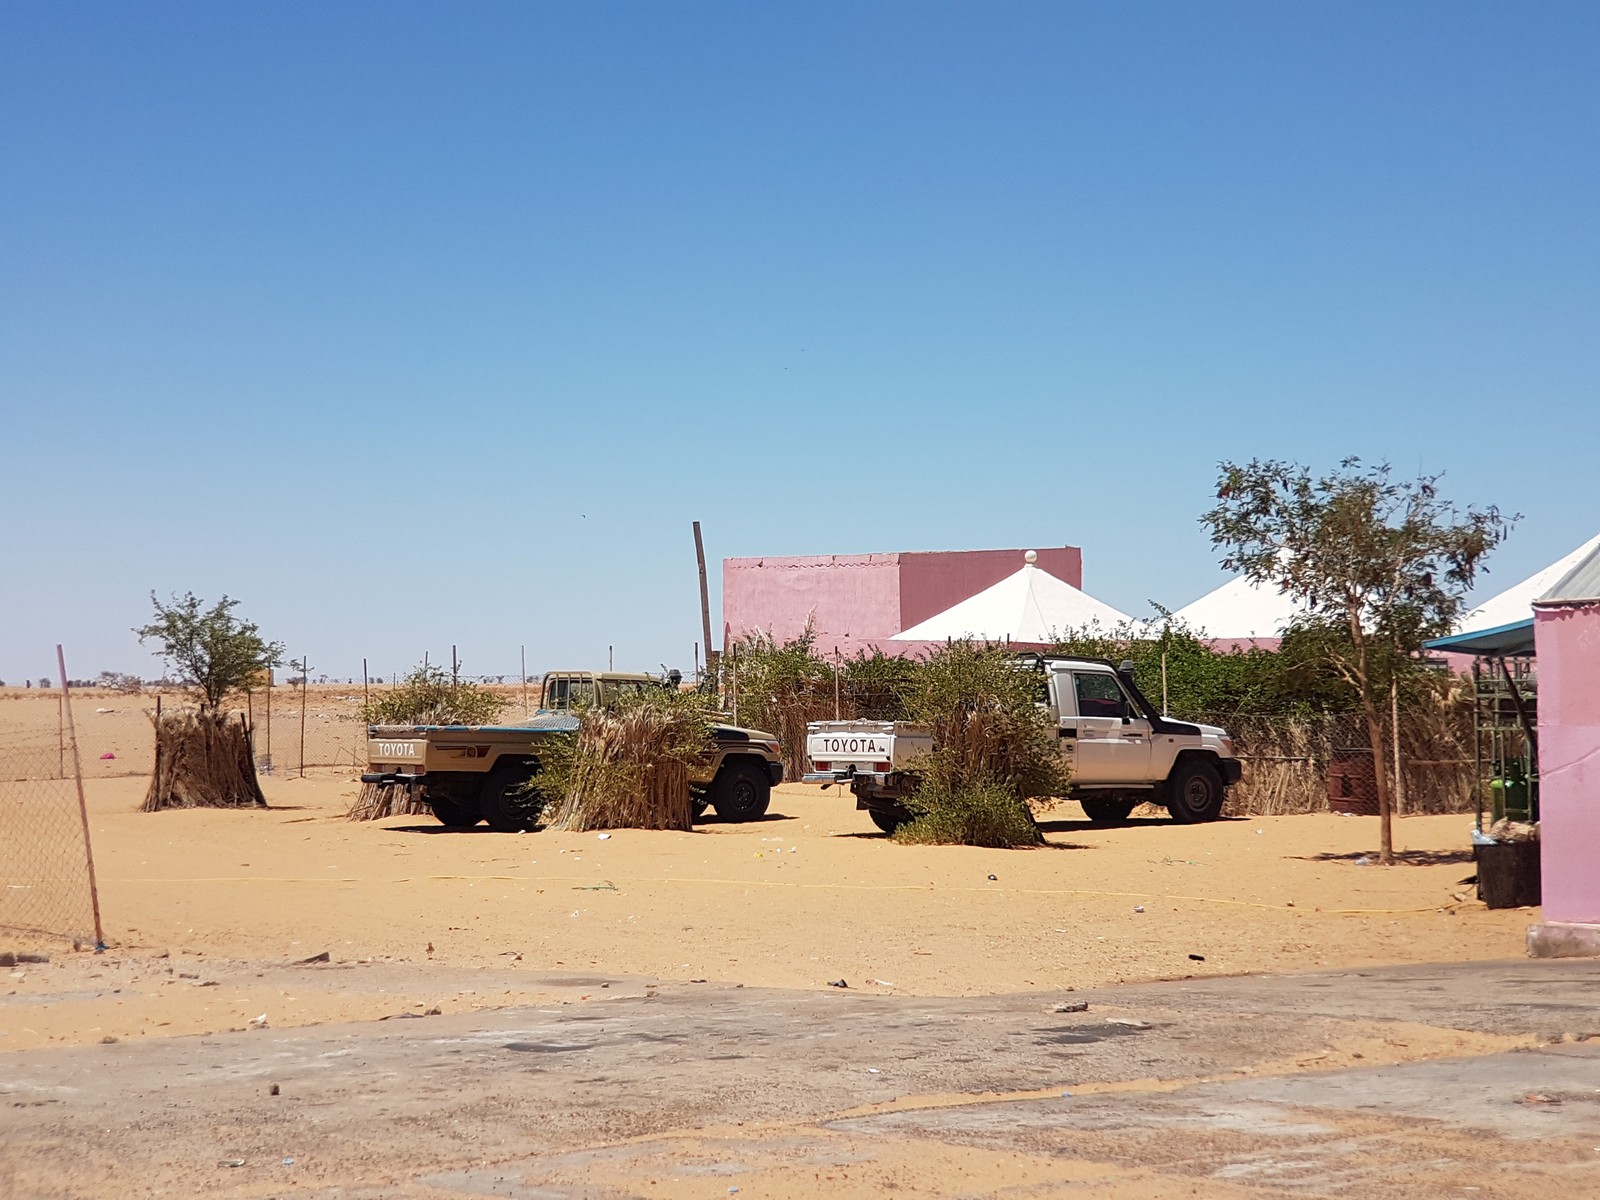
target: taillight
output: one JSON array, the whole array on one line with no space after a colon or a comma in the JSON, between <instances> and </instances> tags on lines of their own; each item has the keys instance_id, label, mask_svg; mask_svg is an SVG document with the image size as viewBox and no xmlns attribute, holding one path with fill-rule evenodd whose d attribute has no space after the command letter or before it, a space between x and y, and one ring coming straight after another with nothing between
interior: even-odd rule
<instances>
[{"instance_id":1,"label":"taillight","mask_svg":"<svg viewBox=\"0 0 1600 1200\"><path fill-rule=\"evenodd\" d=\"M874 771L882 773L887 773L892 771L892 763L886 762L875 762L873 766Z\"/></svg>"},{"instance_id":2,"label":"taillight","mask_svg":"<svg viewBox=\"0 0 1600 1200\"><path fill-rule=\"evenodd\" d=\"M831 770L831 762L821 761L815 761L813 765L819 771L827 771Z\"/></svg>"}]
</instances>

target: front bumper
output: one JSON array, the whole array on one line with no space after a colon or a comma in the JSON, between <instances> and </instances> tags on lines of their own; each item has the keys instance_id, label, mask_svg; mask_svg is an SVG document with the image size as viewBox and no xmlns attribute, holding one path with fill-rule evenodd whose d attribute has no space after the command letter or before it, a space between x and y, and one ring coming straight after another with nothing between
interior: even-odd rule
<instances>
[{"instance_id":1,"label":"front bumper","mask_svg":"<svg viewBox=\"0 0 1600 1200\"><path fill-rule=\"evenodd\" d=\"M1231 786L1239 783L1242 778L1242 762L1238 759L1219 759L1218 768L1225 786Z\"/></svg>"},{"instance_id":2,"label":"front bumper","mask_svg":"<svg viewBox=\"0 0 1600 1200\"><path fill-rule=\"evenodd\" d=\"M781 761L774 761L766 764L771 786L775 787L783 782L785 772L784 765Z\"/></svg>"}]
</instances>

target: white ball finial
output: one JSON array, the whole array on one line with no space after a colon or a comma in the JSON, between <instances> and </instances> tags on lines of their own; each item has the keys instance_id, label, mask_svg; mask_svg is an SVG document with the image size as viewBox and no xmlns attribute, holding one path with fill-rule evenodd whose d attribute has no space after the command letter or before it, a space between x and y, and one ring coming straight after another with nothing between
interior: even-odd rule
<instances>
[{"instance_id":1,"label":"white ball finial","mask_svg":"<svg viewBox=\"0 0 1600 1200\"><path fill-rule=\"evenodd\" d=\"M1035 564L1037 560L1037 552L1033 550L1026 551L1024 556L1026 564L1031 565Z\"/></svg>"}]
</instances>

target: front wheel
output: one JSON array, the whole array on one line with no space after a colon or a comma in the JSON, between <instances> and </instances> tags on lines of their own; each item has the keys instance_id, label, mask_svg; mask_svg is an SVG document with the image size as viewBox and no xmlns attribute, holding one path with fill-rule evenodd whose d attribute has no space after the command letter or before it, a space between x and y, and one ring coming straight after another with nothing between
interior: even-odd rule
<instances>
[{"instance_id":1,"label":"front wheel","mask_svg":"<svg viewBox=\"0 0 1600 1200\"><path fill-rule=\"evenodd\" d=\"M1080 804L1089 820L1095 824L1112 824L1126 822L1136 805L1137 801L1105 798L1090 798L1081 799Z\"/></svg>"},{"instance_id":2,"label":"front wheel","mask_svg":"<svg viewBox=\"0 0 1600 1200\"><path fill-rule=\"evenodd\" d=\"M1210 761L1197 758L1189 758L1179 763L1170 777L1168 788L1168 809L1175 822L1190 824L1217 820L1221 815L1225 797L1225 790L1219 771Z\"/></svg>"},{"instance_id":3,"label":"front wheel","mask_svg":"<svg viewBox=\"0 0 1600 1200\"><path fill-rule=\"evenodd\" d=\"M493 769L484 782L480 802L483 815L492 829L504 832L517 832L533 829L544 806L544 797L529 785L537 768L506 766Z\"/></svg>"},{"instance_id":4,"label":"front wheel","mask_svg":"<svg viewBox=\"0 0 1600 1200\"><path fill-rule=\"evenodd\" d=\"M711 786L711 801L720 819L730 822L745 822L760 819L767 811L770 802L771 784L765 772L747 763L724 764Z\"/></svg>"}]
</instances>

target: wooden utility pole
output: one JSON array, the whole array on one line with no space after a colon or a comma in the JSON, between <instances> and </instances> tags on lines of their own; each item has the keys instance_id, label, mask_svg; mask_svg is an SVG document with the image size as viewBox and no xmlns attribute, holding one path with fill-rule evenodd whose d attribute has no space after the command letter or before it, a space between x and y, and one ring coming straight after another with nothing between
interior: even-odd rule
<instances>
[{"instance_id":1,"label":"wooden utility pole","mask_svg":"<svg viewBox=\"0 0 1600 1200\"><path fill-rule=\"evenodd\" d=\"M700 601L705 651L706 671L708 676L714 677L717 663L717 654L713 648L705 556L700 521L694 520L693 525L699 580Z\"/></svg>"}]
</instances>

